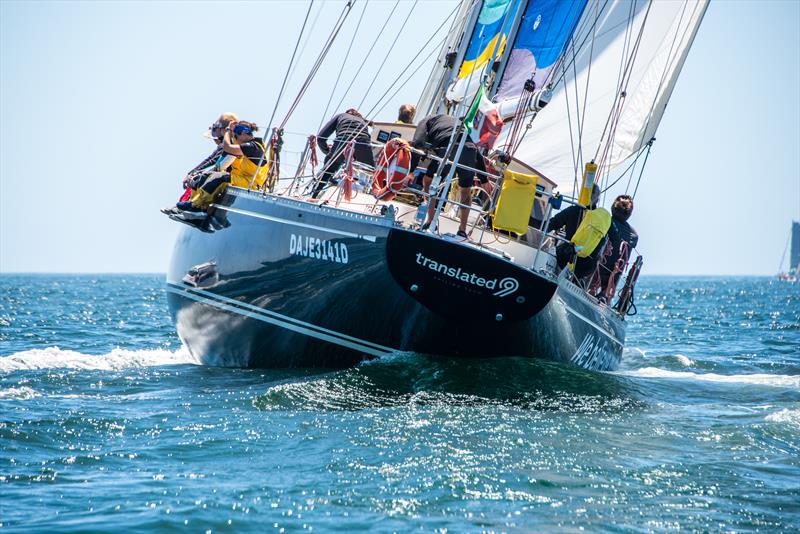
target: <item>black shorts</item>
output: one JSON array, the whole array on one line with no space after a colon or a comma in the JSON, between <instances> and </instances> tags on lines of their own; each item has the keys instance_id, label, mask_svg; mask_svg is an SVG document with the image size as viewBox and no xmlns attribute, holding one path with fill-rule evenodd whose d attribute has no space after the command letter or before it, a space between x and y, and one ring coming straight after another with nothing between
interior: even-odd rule
<instances>
[{"instance_id":1,"label":"black shorts","mask_svg":"<svg viewBox=\"0 0 800 534\"><path fill-rule=\"evenodd\" d=\"M456 173L459 187L466 188L473 186L476 175L481 183L487 183L488 179L485 175L476 173L474 169L477 167L478 158L481 157L478 153L476 148L465 145L459 159L459 164L470 168L456 167ZM428 166L426 174L429 177L433 177L438 169L439 162L436 160L431 160ZM444 158L445 148L435 150L437 156ZM450 166L448 163L442 172L442 176L446 177L450 171Z\"/></svg>"}]
</instances>

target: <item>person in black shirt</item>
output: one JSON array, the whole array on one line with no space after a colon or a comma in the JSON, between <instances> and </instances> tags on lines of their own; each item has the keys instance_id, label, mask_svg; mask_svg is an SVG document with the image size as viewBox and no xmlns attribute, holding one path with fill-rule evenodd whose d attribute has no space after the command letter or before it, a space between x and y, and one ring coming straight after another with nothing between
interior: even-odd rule
<instances>
[{"instance_id":1,"label":"person in black shirt","mask_svg":"<svg viewBox=\"0 0 800 534\"><path fill-rule=\"evenodd\" d=\"M638 234L631 225L627 222L632 213L634 205L632 197L625 195L619 195L614 201L611 208L612 220L608 235L612 247L610 255L606 257L600 269L601 284L600 291L604 293L613 272L615 264L621 256L621 243L626 241L628 249L624 260L627 261L630 251L638 245ZM616 273L613 283L615 288L621 273Z\"/></svg>"},{"instance_id":2,"label":"person in black shirt","mask_svg":"<svg viewBox=\"0 0 800 534\"><path fill-rule=\"evenodd\" d=\"M411 145L415 148L423 151L431 149L438 157L446 160L454 157L459 139L457 135L450 150L452 154L446 154L454 129L459 125L453 116L441 114L426 117L418 124ZM471 190L476 174L483 185L489 182L485 174L476 173L474 169L485 172L483 158L479 153L475 144L468 139L464 144L456 170L458 181L461 205L469 205L471 201ZM423 190L427 193L438 168L439 162L432 159L429 164L423 180ZM468 208L459 208L460 223L458 233L460 237L467 238L466 230L468 214ZM428 211L423 228L427 228L430 224L436 207L436 202L429 202ZM412 153L410 171L414 171L420 163L421 157L418 153ZM449 162L442 171L442 176L446 177L450 170Z\"/></svg>"},{"instance_id":3,"label":"person in black shirt","mask_svg":"<svg viewBox=\"0 0 800 534\"><path fill-rule=\"evenodd\" d=\"M349 109L344 113L338 114L329 120L320 131L317 136L317 143L322 152L326 155L320 180L316 184L312 193L312 198L316 198L322 190L331 180L333 176L345 162L344 151L347 142L354 140L354 160L374 167L375 163L373 153L370 144L370 137L367 120L355 109ZM328 139L335 131L335 137L332 148L328 144Z\"/></svg>"}]
</instances>

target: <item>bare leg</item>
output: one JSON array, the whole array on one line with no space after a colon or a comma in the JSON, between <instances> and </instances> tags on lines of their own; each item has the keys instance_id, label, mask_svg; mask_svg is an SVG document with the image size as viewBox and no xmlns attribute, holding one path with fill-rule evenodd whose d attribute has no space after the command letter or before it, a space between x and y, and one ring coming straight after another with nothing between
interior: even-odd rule
<instances>
[{"instance_id":1,"label":"bare leg","mask_svg":"<svg viewBox=\"0 0 800 534\"><path fill-rule=\"evenodd\" d=\"M429 197L426 217L423 226L429 225L433 218L436 206L436 203L433 198ZM432 177L426 176L423 177L423 190L425 193L429 193L432 181Z\"/></svg>"},{"instance_id":2,"label":"bare leg","mask_svg":"<svg viewBox=\"0 0 800 534\"><path fill-rule=\"evenodd\" d=\"M460 203L464 205L470 205L471 199L471 187L459 187ZM466 232L469 209L461 207L459 209L459 219L460 217L459 231Z\"/></svg>"}]
</instances>

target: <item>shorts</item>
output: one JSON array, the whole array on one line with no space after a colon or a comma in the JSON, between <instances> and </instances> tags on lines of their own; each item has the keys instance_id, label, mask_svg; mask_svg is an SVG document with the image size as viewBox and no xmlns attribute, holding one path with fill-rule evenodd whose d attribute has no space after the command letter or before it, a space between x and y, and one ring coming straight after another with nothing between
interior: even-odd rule
<instances>
[{"instance_id":1,"label":"shorts","mask_svg":"<svg viewBox=\"0 0 800 534\"><path fill-rule=\"evenodd\" d=\"M468 188L473 186L476 175L481 183L484 184L488 182L488 178L482 174L477 174L474 169L477 167L478 157L482 157L478 153L476 148L465 145L462 151L459 161L460 165L464 165L470 167L469 169L460 167L455 168L459 187ZM430 160L426 174L429 177L434 177L438 168L439 162L435 160ZM435 150L437 156L444 158L445 148ZM449 163L443 170L443 178L451 171Z\"/></svg>"}]
</instances>

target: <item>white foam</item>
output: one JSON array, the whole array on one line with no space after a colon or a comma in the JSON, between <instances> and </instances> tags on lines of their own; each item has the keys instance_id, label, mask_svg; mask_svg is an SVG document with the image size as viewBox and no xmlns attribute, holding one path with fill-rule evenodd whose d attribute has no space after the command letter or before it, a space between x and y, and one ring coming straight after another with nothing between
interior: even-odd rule
<instances>
[{"instance_id":1,"label":"white foam","mask_svg":"<svg viewBox=\"0 0 800 534\"><path fill-rule=\"evenodd\" d=\"M9 400L25 400L40 396L40 394L31 388L25 386L20 387L14 387L6 389L0 389L0 399Z\"/></svg>"},{"instance_id":2,"label":"white foam","mask_svg":"<svg viewBox=\"0 0 800 534\"><path fill-rule=\"evenodd\" d=\"M779 411L771 414L765 417L767 421L790 424L796 426L800 426L800 409L783 409Z\"/></svg>"},{"instance_id":3,"label":"white foam","mask_svg":"<svg viewBox=\"0 0 800 534\"><path fill-rule=\"evenodd\" d=\"M37 349L19 352L5 357L0 357L0 372L57 368L103 370L116 370L134 367L143 367L199 363L190 354L186 348L182 347L176 351L161 349L139 350L128 350L117 348L104 355L91 355L69 350L62 350L57 347L49 347L44 349Z\"/></svg>"},{"instance_id":4,"label":"white foam","mask_svg":"<svg viewBox=\"0 0 800 534\"><path fill-rule=\"evenodd\" d=\"M688 367L694 365L695 363L693 360L686 356L681 354L674 355L678 362L685 367Z\"/></svg>"},{"instance_id":5,"label":"white foam","mask_svg":"<svg viewBox=\"0 0 800 534\"><path fill-rule=\"evenodd\" d=\"M692 380L726 383L740 383L769 386L800 388L800 375L747 374L737 375L723 375L711 373L698 373L682 371L672 371L656 368L649 367L634 370L617 372L616 374L627 376L646 378L662 378Z\"/></svg>"}]
</instances>

